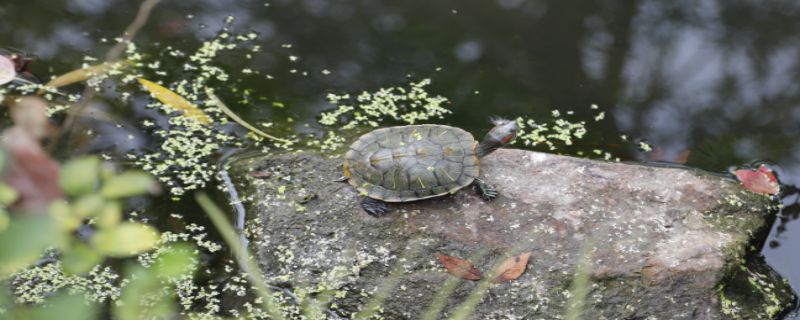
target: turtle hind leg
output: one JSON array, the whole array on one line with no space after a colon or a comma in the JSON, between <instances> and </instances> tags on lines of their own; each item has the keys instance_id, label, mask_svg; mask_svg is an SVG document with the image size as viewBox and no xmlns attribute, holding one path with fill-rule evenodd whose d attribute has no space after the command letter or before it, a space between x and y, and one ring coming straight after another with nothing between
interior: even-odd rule
<instances>
[{"instance_id":1,"label":"turtle hind leg","mask_svg":"<svg viewBox=\"0 0 800 320\"><path fill-rule=\"evenodd\" d=\"M485 200L489 201L493 200L498 196L497 191L494 186L491 185L482 180L483 179L476 178L473 183L473 185L477 193Z\"/></svg>"},{"instance_id":2,"label":"turtle hind leg","mask_svg":"<svg viewBox=\"0 0 800 320\"><path fill-rule=\"evenodd\" d=\"M388 212L388 206L386 202L368 197L365 197L361 203L361 207L369 214L375 217L380 217L384 215Z\"/></svg>"}]
</instances>

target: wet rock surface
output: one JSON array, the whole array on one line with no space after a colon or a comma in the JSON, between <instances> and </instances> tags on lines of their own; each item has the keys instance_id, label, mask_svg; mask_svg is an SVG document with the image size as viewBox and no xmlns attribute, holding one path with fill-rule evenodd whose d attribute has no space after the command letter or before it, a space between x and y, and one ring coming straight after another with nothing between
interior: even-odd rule
<instances>
[{"instance_id":1,"label":"wet rock surface","mask_svg":"<svg viewBox=\"0 0 800 320\"><path fill-rule=\"evenodd\" d=\"M230 170L248 211L247 235L265 273L292 298L285 303L300 303L308 313L313 300L333 303L315 312L328 318L366 315L369 303L380 306L376 313L387 319L420 319L423 315L447 318L469 304L469 297L478 287L477 303L469 319L557 319L570 312L582 311L585 319L771 319L794 301L789 286L758 259L744 259L754 248L753 238L764 230L772 204L767 197L747 192L732 180L695 170L602 162L519 150L499 150L481 160L481 176L496 187L500 196L493 202L484 201L468 187L453 195L404 204L390 204L390 214L375 219L359 208L360 197L350 184L333 182L342 175L341 161L312 153L242 158L232 164ZM526 273L516 280L486 286L477 281L462 280L447 273L435 256L440 253L469 259L485 273L509 256L531 251ZM574 285L576 277L587 279L586 285Z\"/></svg>"}]
</instances>

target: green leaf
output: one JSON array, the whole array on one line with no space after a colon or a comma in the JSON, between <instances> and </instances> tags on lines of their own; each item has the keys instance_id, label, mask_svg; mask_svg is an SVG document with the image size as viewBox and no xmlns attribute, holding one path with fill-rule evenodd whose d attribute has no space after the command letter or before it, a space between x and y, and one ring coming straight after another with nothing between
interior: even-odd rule
<instances>
[{"instance_id":1,"label":"green leaf","mask_svg":"<svg viewBox=\"0 0 800 320\"><path fill-rule=\"evenodd\" d=\"M130 264L128 268L129 272L127 278L134 279L124 287L120 299L121 303L117 303L113 313L113 318L121 320L158 319L165 319L172 318L175 313L175 304L173 300L165 296L163 286L156 275L155 270L145 268L139 265Z\"/></svg>"},{"instance_id":2,"label":"green leaf","mask_svg":"<svg viewBox=\"0 0 800 320\"><path fill-rule=\"evenodd\" d=\"M71 206L65 202L59 201L53 201L50 205L49 211L50 215L56 222L60 226L62 230L70 231L74 231L80 226L82 222L80 218L76 216L71 213Z\"/></svg>"},{"instance_id":3,"label":"green leaf","mask_svg":"<svg viewBox=\"0 0 800 320\"><path fill-rule=\"evenodd\" d=\"M88 156L69 161L62 168L59 179L59 183L66 194L73 196L90 193L94 190L98 182L98 175L100 167L100 162L99 158L92 156Z\"/></svg>"},{"instance_id":4,"label":"green leaf","mask_svg":"<svg viewBox=\"0 0 800 320\"><path fill-rule=\"evenodd\" d=\"M91 269L102 261L102 257L90 248L82 243L75 243L68 251L64 253L61 259L64 271L69 274L83 274L91 270Z\"/></svg>"},{"instance_id":5,"label":"green leaf","mask_svg":"<svg viewBox=\"0 0 800 320\"><path fill-rule=\"evenodd\" d=\"M101 210L95 218L95 223L101 228L108 228L116 226L120 222L122 215L122 208L120 204L116 201L111 200L107 201Z\"/></svg>"},{"instance_id":6,"label":"green leaf","mask_svg":"<svg viewBox=\"0 0 800 320\"><path fill-rule=\"evenodd\" d=\"M101 196L97 194L91 194L80 197L72 206L71 214L75 216L81 218L85 218L92 217L99 213L105 204L106 199Z\"/></svg>"},{"instance_id":7,"label":"green leaf","mask_svg":"<svg viewBox=\"0 0 800 320\"><path fill-rule=\"evenodd\" d=\"M71 320L90 320L98 318L99 309L98 306L88 301L81 295L77 294L71 295L64 292L54 297L49 298L45 305L34 307L17 313L17 319L48 319Z\"/></svg>"},{"instance_id":8,"label":"green leaf","mask_svg":"<svg viewBox=\"0 0 800 320\"><path fill-rule=\"evenodd\" d=\"M149 174L138 171L127 171L112 177L105 181L100 191L100 194L108 198L121 198L145 194L145 193L157 190L158 186L154 178Z\"/></svg>"},{"instance_id":9,"label":"green leaf","mask_svg":"<svg viewBox=\"0 0 800 320\"><path fill-rule=\"evenodd\" d=\"M154 268L159 276L167 278L176 278L194 272L197 265L197 255L193 246L185 243L179 243L177 244L173 244L166 248L155 263Z\"/></svg>"},{"instance_id":10,"label":"green leaf","mask_svg":"<svg viewBox=\"0 0 800 320\"><path fill-rule=\"evenodd\" d=\"M19 196L18 192L6 183L0 182L0 203L7 205L11 204L17 200Z\"/></svg>"},{"instance_id":11,"label":"green leaf","mask_svg":"<svg viewBox=\"0 0 800 320\"><path fill-rule=\"evenodd\" d=\"M8 163L8 153L2 148L0 148L0 175L4 173L5 172L5 168ZM0 99L0 102L2 102L2 99Z\"/></svg>"},{"instance_id":12,"label":"green leaf","mask_svg":"<svg viewBox=\"0 0 800 320\"><path fill-rule=\"evenodd\" d=\"M159 234L155 229L145 224L134 222L123 222L113 227L99 230L92 238L92 244L98 253L108 256L115 257L126 257L135 255L150 250L156 245L159 240Z\"/></svg>"},{"instance_id":13,"label":"green leaf","mask_svg":"<svg viewBox=\"0 0 800 320\"><path fill-rule=\"evenodd\" d=\"M55 221L48 216L27 216L19 218L12 219L8 228L0 234L0 279L4 279L12 273L22 268L27 266L38 259L46 248L51 247L60 247L66 237Z\"/></svg>"},{"instance_id":14,"label":"green leaf","mask_svg":"<svg viewBox=\"0 0 800 320\"><path fill-rule=\"evenodd\" d=\"M7 228L10 223L10 216L8 212L5 208L0 208L0 232L1 232L7 229Z\"/></svg>"}]
</instances>

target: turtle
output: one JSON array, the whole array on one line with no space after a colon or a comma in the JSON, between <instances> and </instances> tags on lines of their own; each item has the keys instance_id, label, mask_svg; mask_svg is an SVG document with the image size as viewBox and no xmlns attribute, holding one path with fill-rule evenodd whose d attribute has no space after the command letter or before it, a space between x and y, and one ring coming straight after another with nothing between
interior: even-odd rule
<instances>
[{"instance_id":1,"label":"turtle","mask_svg":"<svg viewBox=\"0 0 800 320\"><path fill-rule=\"evenodd\" d=\"M445 125L431 124L396 126L377 129L362 135L350 146L344 157L344 175L339 181L347 181L365 196L360 205L370 215L380 217L388 212L387 202L392 203L417 201L455 193L466 186L473 185L481 197L486 200L493 200L497 195L496 189L479 178L481 158L514 140L518 127L516 121L498 119L493 121L495 125L479 144L469 132L459 128Z\"/></svg>"}]
</instances>

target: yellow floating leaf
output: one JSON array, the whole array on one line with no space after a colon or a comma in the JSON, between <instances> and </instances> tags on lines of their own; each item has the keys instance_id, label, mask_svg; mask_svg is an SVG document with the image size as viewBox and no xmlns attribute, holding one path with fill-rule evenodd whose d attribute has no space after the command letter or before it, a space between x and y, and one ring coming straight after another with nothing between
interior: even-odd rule
<instances>
[{"instance_id":1,"label":"yellow floating leaf","mask_svg":"<svg viewBox=\"0 0 800 320\"><path fill-rule=\"evenodd\" d=\"M84 81L91 78L104 75L113 69L124 66L124 62L118 62L116 63L104 63L87 67L74 70L61 75L49 81L45 86L52 88L58 88L75 83Z\"/></svg>"},{"instance_id":2,"label":"yellow floating leaf","mask_svg":"<svg viewBox=\"0 0 800 320\"><path fill-rule=\"evenodd\" d=\"M138 82L158 100L168 107L179 111L183 112L185 117L193 119L202 124L208 125L212 122L211 118L200 109L176 93L162 86L148 80L139 77Z\"/></svg>"}]
</instances>

